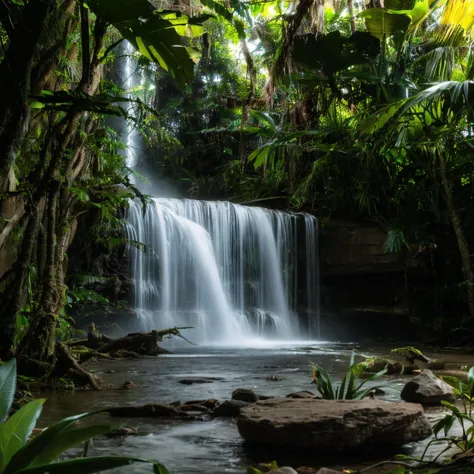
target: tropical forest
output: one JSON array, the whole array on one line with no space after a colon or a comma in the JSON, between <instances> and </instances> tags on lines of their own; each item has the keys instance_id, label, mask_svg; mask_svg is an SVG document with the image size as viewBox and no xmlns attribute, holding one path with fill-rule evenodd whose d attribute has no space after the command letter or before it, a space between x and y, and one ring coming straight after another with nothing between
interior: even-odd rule
<instances>
[{"instance_id":1,"label":"tropical forest","mask_svg":"<svg viewBox=\"0 0 474 474\"><path fill-rule=\"evenodd\" d=\"M474 474L474 0L0 0L0 474L154 473L159 474Z\"/></svg>"}]
</instances>

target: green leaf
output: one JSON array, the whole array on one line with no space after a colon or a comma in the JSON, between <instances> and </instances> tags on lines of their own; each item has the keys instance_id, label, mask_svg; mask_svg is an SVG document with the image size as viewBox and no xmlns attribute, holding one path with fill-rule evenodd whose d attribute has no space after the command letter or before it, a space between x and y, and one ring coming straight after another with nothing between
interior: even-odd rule
<instances>
[{"instance_id":1,"label":"green leaf","mask_svg":"<svg viewBox=\"0 0 474 474\"><path fill-rule=\"evenodd\" d=\"M468 384L474 383L474 366L472 367L471 367L468 373Z\"/></svg>"},{"instance_id":2,"label":"green leaf","mask_svg":"<svg viewBox=\"0 0 474 474\"><path fill-rule=\"evenodd\" d=\"M247 470L247 474L263 474L262 471L261 471L257 469L252 466L249 466Z\"/></svg>"},{"instance_id":3,"label":"green leaf","mask_svg":"<svg viewBox=\"0 0 474 474\"><path fill-rule=\"evenodd\" d=\"M404 14L389 13L385 8L370 8L359 13L358 18L364 18L366 22L366 26L369 33L380 40L388 38L397 32L406 32L411 22L411 18Z\"/></svg>"},{"instance_id":4,"label":"green leaf","mask_svg":"<svg viewBox=\"0 0 474 474\"><path fill-rule=\"evenodd\" d=\"M173 24L177 18L177 13L173 12L174 17L170 19L163 18L163 12L157 12L151 3L147 0L135 0L131 3L127 0L90 0L89 5L96 15L114 26L119 32L149 59L151 58L172 75L179 85L183 86L191 81L194 73L194 63L181 41L181 37ZM182 34L181 27L188 24L188 19L185 15L179 14L179 22L177 26Z\"/></svg>"},{"instance_id":5,"label":"green leaf","mask_svg":"<svg viewBox=\"0 0 474 474\"><path fill-rule=\"evenodd\" d=\"M442 376L439 378L455 389L458 392L459 396L461 392L463 392L467 391L467 387L459 378L450 376Z\"/></svg>"},{"instance_id":6,"label":"green leaf","mask_svg":"<svg viewBox=\"0 0 474 474\"><path fill-rule=\"evenodd\" d=\"M384 3L384 7L388 10L401 11L412 10L415 6L415 0L386 0Z\"/></svg>"},{"instance_id":7,"label":"green leaf","mask_svg":"<svg viewBox=\"0 0 474 474\"><path fill-rule=\"evenodd\" d=\"M459 408L452 404L444 400L442 400L441 403L442 405L447 407L454 413L459 416L461 416L461 412L460 412Z\"/></svg>"},{"instance_id":8,"label":"green leaf","mask_svg":"<svg viewBox=\"0 0 474 474\"><path fill-rule=\"evenodd\" d=\"M13 402L16 385L16 359L12 359L0 366L0 423L3 423L7 417L11 408Z\"/></svg>"},{"instance_id":9,"label":"green leaf","mask_svg":"<svg viewBox=\"0 0 474 474\"><path fill-rule=\"evenodd\" d=\"M55 424L50 426L15 453L10 462L5 469L4 474L12 474L26 468L52 444L55 443L57 438L61 436L64 430L74 422L94 415L98 413L102 413L108 410L99 410L97 411L73 416L66 418Z\"/></svg>"},{"instance_id":10,"label":"green leaf","mask_svg":"<svg viewBox=\"0 0 474 474\"><path fill-rule=\"evenodd\" d=\"M250 113L251 117L268 127L274 130L276 130L276 125L273 119L269 113L257 110L251 110Z\"/></svg>"},{"instance_id":11,"label":"green leaf","mask_svg":"<svg viewBox=\"0 0 474 474\"><path fill-rule=\"evenodd\" d=\"M170 474L170 473L165 466L159 463L155 462L154 462L153 466L154 474Z\"/></svg>"},{"instance_id":12,"label":"green leaf","mask_svg":"<svg viewBox=\"0 0 474 474\"><path fill-rule=\"evenodd\" d=\"M60 436L56 437L35 459L30 465L32 467L53 462L66 451L86 441L109 432L114 428L109 425L93 425L93 426L78 428L72 428L70 427L62 432Z\"/></svg>"},{"instance_id":13,"label":"green leaf","mask_svg":"<svg viewBox=\"0 0 474 474\"><path fill-rule=\"evenodd\" d=\"M248 161L250 162L254 161L254 166L256 170L258 168L268 159L271 148L270 144L268 144L257 149L248 156Z\"/></svg>"},{"instance_id":14,"label":"green leaf","mask_svg":"<svg viewBox=\"0 0 474 474\"><path fill-rule=\"evenodd\" d=\"M346 386L347 374L343 379L341 384L338 389L339 395L337 398L340 399L345 399L345 388Z\"/></svg>"},{"instance_id":15,"label":"green leaf","mask_svg":"<svg viewBox=\"0 0 474 474\"><path fill-rule=\"evenodd\" d=\"M201 3L210 9L214 10L218 15L223 17L224 18L229 22L233 22L233 16L231 12L223 5L213 0L201 0Z\"/></svg>"},{"instance_id":16,"label":"green leaf","mask_svg":"<svg viewBox=\"0 0 474 474\"><path fill-rule=\"evenodd\" d=\"M22 407L16 412L2 425L0 425L0 445L2 446L3 454L1 461L3 469L8 465L11 459L27 442L32 432L41 413L45 399L39 399L33 401Z\"/></svg>"},{"instance_id":17,"label":"green leaf","mask_svg":"<svg viewBox=\"0 0 474 474\"><path fill-rule=\"evenodd\" d=\"M136 38L136 42L139 49L140 53L152 62L154 62L154 60L153 58L148 51L145 44L142 39L141 37L137 36Z\"/></svg>"},{"instance_id":18,"label":"green leaf","mask_svg":"<svg viewBox=\"0 0 474 474\"><path fill-rule=\"evenodd\" d=\"M159 471L155 469L155 473L165 474L169 474L165 467L155 461L148 460L130 457L120 457L105 456L101 457L89 457L76 459L68 461L47 464L24 469L15 472L15 474L91 474L138 463L154 465L159 467Z\"/></svg>"}]
</instances>

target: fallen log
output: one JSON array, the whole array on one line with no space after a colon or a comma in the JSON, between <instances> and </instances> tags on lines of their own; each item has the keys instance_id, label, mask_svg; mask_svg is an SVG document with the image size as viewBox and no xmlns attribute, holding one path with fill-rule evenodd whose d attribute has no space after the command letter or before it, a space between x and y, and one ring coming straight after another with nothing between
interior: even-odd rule
<instances>
[{"instance_id":1,"label":"fallen log","mask_svg":"<svg viewBox=\"0 0 474 474\"><path fill-rule=\"evenodd\" d=\"M167 353L168 351L158 347L158 342L160 341L159 332L154 330L149 333L132 333L120 338L111 340L101 345L97 348L97 352L102 353L118 352L122 350L134 352L145 355L157 355L161 353Z\"/></svg>"},{"instance_id":2,"label":"fallen log","mask_svg":"<svg viewBox=\"0 0 474 474\"><path fill-rule=\"evenodd\" d=\"M66 345L72 349L81 363L86 361L93 357L112 358L128 358L139 357L144 355L153 356L170 353L158 345L164 338L168 338L174 336L188 340L182 336L180 330L189 328L176 327L163 330L154 330L148 333L137 332L115 339L100 333L96 328L94 323L90 324L87 339L68 341Z\"/></svg>"}]
</instances>

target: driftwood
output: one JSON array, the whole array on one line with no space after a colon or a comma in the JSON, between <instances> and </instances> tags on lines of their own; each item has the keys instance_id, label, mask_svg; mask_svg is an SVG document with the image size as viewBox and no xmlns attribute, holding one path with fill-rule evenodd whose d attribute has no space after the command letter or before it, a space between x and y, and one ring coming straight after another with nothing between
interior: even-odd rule
<instances>
[{"instance_id":1,"label":"driftwood","mask_svg":"<svg viewBox=\"0 0 474 474\"><path fill-rule=\"evenodd\" d=\"M98 390L106 388L102 380L84 368L81 364L94 357L112 360L115 359L132 358L146 356L154 356L169 352L158 346L159 342L168 337L177 336L186 340L180 333L181 328L177 327L159 331L154 330L148 333L131 333L123 337L115 339L102 334L96 329L95 324L91 322L87 339L73 340L56 343L53 356L47 361L42 361L26 357L17 356L17 363L21 374L36 378L36 381L27 385L42 387L57 386L56 381L65 377L71 378L70 388L73 388L75 383L81 386L89 387ZM141 411L146 416L162 416L163 410L153 406L144 406ZM184 412L177 412L179 416L183 416ZM64 379L60 386L65 388Z\"/></svg>"},{"instance_id":2,"label":"driftwood","mask_svg":"<svg viewBox=\"0 0 474 474\"><path fill-rule=\"evenodd\" d=\"M87 339L69 341L65 344L72 352L77 360L82 363L93 357L108 359L125 358L135 358L143 356L155 356L169 352L158 345L164 338L175 336L180 337L186 340L181 334L180 330L188 328L180 328L176 327L158 331L154 330L148 333L130 333L123 337L114 339L99 332L96 328L94 323L90 323Z\"/></svg>"},{"instance_id":3,"label":"driftwood","mask_svg":"<svg viewBox=\"0 0 474 474\"><path fill-rule=\"evenodd\" d=\"M152 331L149 333L133 333L117 339L112 339L108 338L109 340L97 348L97 352L102 353L106 353L117 352L122 350L134 352L145 355L157 355L161 353L166 353L167 351L158 347L158 342L162 340L159 336L159 331Z\"/></svg>"},{"instance_id":4,"label":"driftwood","mask_svg":"<svg viewBox=\"0 0 474 474\"><path fill-rule=\"evenodd\" d=\"M87 339L73 340L62 343L57 342L53 363L40 362L35 360L23 358L18 360L24 374L39 377L39 383L63 377L68 376L83 386L87 386L99 390L105 387L101 379L84 369L81 365L92 358L114 359L133 358L145 356L154 356L168 352L157 344L166 337L177 336L186 340L179 331L186 328L171 328L159 331L154 330L148 333L131 333L123 337L115 339L100 333L96 328L94 323L90 323ZM132 410L135 414L141 410L144 416L165 416L166 410L151 405ZM168 416L183 416L183 412L178 412L174 414L168 411Z\"/></svg>"}]
</instances>

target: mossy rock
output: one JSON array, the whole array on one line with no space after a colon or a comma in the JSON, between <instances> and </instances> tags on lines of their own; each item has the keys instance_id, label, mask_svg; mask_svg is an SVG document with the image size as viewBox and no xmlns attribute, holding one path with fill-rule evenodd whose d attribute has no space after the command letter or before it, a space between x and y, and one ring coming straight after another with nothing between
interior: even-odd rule
<instances>
[{"instance_id":1,"label":"mossy rock","mask_svg":"<svg viewBox=\"0 0 474 474\"><path fill-rule=\"evenodd\" d=\"M380 357L372 357L368 358L362 363L364 367L364 372L371 373L376 373L381 371L387 368L387 374L391 375L403 373L404 374L412 374L413 370L417 370L418 366L409 363L405 364L397 360Z\"/></svg>"},{"instance_id":2,"label":"mossy rock","mask_svg":"<svg viewBox=\"0 0 474 474\"><path fill-rule=\"evenodd\" d=\"M440 359L433 359L426 363L426 368L430 369L431 370L443 370L445 367L445 361L444 361Z\"/></svg>"}]
</instances>

